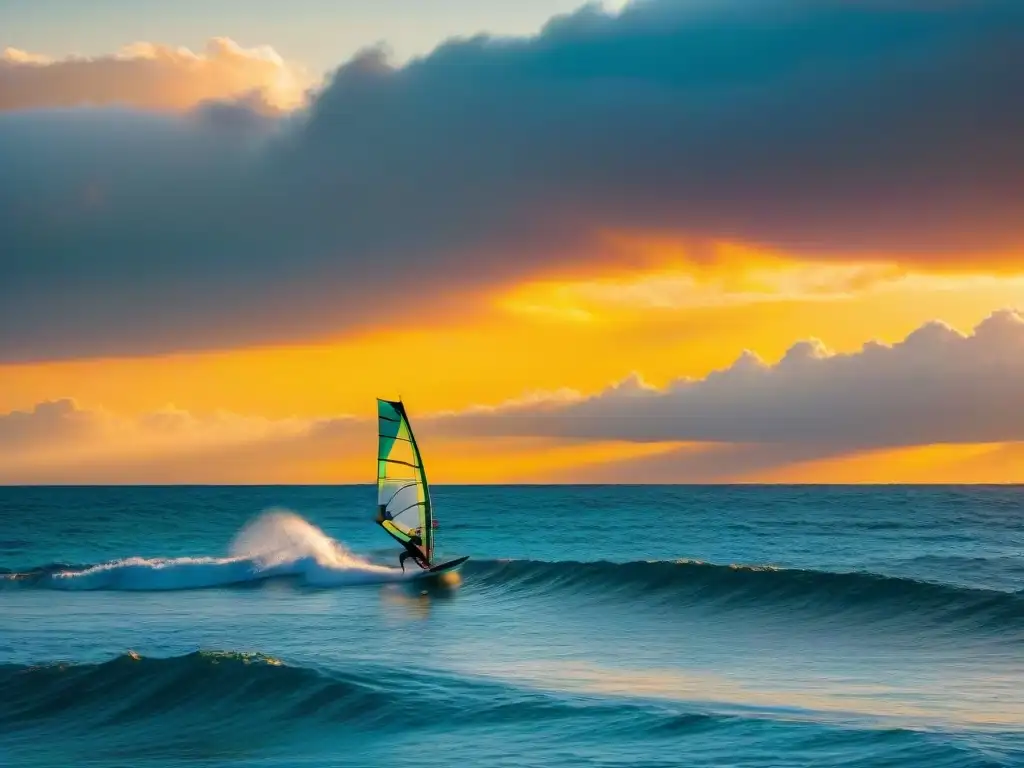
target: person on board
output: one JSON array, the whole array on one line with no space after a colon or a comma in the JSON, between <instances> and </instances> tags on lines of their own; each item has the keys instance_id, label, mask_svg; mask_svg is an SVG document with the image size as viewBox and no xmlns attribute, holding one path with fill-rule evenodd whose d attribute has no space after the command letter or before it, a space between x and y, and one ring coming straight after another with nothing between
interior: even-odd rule
<instances>
[{"instance_id":1,"label":"person on board","mask_svg":"<svg viewBox=\"0 0 1024 768\"><path fill-rule=\"evenodd\" d=\"M405 549L399 554L399 558L401 569L405 571L404 561L410 557L424 570L429 570L430 566L423 558L421 553L417 550L413 550L411 546L407 545Z\"/></svg>"},{"instance_id":2,"label":"person on board","mask_svg":"<svg viewBox=\"0 0 1024 768\"><path fill-rule=\"evenodd\" d=\"M408 532L409 540L405 541L391 533L405 547L399 556L400 568L405 571L405 561L411 557L422 569L427 570L430 566L422 551L423 542L420 529L416 528ZM382 525L387 531L386 520L397 531L401 530L390 520L390 516L386 512L386 505L379 505L376 522Z\"/></svg>"},{"instance_id":3,"label":"person on board","mask_svg":"<svg viewBox=\"0 0 1024 768\"><path fill-rule=\"evenodd\" d=\"M422 569L427 570L430 566L423 556L421 547L423 543L418 529L410 530L410 541L402 543L405 547L399 556L400 565L404 573L405 568L404 564L405 560L411 557Z\"/></svg>"}]
</instances>

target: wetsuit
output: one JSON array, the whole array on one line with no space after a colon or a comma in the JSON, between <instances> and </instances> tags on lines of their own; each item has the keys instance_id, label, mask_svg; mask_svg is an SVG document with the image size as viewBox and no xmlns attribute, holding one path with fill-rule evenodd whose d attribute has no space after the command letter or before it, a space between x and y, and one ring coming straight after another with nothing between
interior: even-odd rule
<instances>
[{"instance_id":1,"label":"wetsuit","mask_svg":"<svg viewBox=\"0 0 1024 768\"><path fill-rule=\"evenodd\" d=\"M419 552L413 552L408 549L401 551L399 557L400 565L403 571L406 569L404 564L405 560L411 557L422 569L426 570L430 567L422 558Z\"/></svg>"},{"instance_id":2,"label":"wetsuit","mask_svg":"<svg viewBox=\"0 0 1024 768\"><path fill-rule=\"evenodd\" d=\"M405 549L400 553L399 557L400 565L403 571L405 570L404 561L411 557L421 568L425 570L429 568L429 564L426 560L420 548L422 545L422 540L420 536L413 534L411 540L404 544Z\"/></svg>"},{"instance_id":3,"label":"wetsuit","mask_svg":"<svg viewBox=\"0 0 1024 768\"><path fill-rule=\"evenodd\" d=\"M392 531L388 531L402 544L404 549L399 556L400 565L403 571L405 570L404 561L411 557L424 570L429 569L430 565L422 549L423 543L422 537L417 532L410 532L408 541L404 541ZM385 517L384 507L380 506L377 521L388 530L388 527L384 524L387 519L390 526L397 531L401 532L390 519Z\"/></svg>"}]
</instances>

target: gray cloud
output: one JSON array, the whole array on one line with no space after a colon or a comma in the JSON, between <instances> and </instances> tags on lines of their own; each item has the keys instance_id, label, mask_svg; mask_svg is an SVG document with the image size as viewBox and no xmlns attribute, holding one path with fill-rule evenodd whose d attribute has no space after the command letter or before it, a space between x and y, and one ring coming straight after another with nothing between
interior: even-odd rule
<instances>
[{"instance_id":1,"label":"gray cloud","mask_svg":"<svg viewBox=\"0 0 1024 768\"><path fill-rule=\"evenodd\" d=\"M0 454L10 451L20 451L48 444L77 441L95 434L99 426L99 418L96 413L79 409L71 399L40 402L28 411L13 411L0 415Z\"/></svg>"},{"instance_id":2,"label":"gray cloud","mask_svg":"<svg viewBox=\"0 0 1024 768\"><path fill-rule=\"evenodd\" d=\"M299 419L272 419L228 413L197 414L170 408L130 417L99 408L84 406L69 398L37 403L33 408L0 414L0 483L252 482L254 477L264 481L279 479L284 482L305 480L306 464L352 444L372 446L374 423L338 417L328 420L333 427L326 440L320 436L319 422Z\"/></svg>"},{"instance_id":3,"label":"gray cloud","mask_svg":"<svg viewBox=\"0 0 1024 768\"><path fill-rule=\"evenodd\" d=\"M931 444L1024 441L1024 317L1009 309L992 314L966 336L937 321L924 325L892 347L872 342L853 354L831 354L814 342L796 343L776 365L767 365L748 352L730 367L698 380L681 380L662 390L648 387L634 376L590 398L567 402L563 399L495 408L452 416L437 426L447 432L480 436L545 436L593 440L694 441L737 445L767 444L779 457L810 448L810 456L825 456L865 449ZM763 450L749 455L772 459Z\"/></svg>"},{"instance_id":4,"label":"gray cloud","mask_svg":"<svg viewBox=\"0 0 1024 768\"><path fill-rule=\"evenodd\" d=\"M370 418L337 417L307 420L271 420L226 413L200 416L181 410L168 410L127 417L82 406L69 398L37 404L33 409L0 414L0 483L38 484L201 483L268 483L324 482L324 457L330 457L334 480L372 482L372 475L365 474L366 458L376 447L376 423ZM782 445L695 445L637 459L608 459L571 466L538 467L527 479L534 482L597 482L608 483L723 482L745 477L748 473L779 468L795 462L823 456L818 446ZM430 463L452 450L451 432L458 433L461 416L416 418L417 428ZM486 456L490 446L478 443ZM442 482L465 479L448 476Z\"/></svg>"},{"instance_id":5,"label":"gray cloud","mask_svg":"<svg viewBox=\"0 0 1024 768\"><path fill-rule=\"evenodd\" d=\"M596 236L599 229L654 229L693 239L739 238L814 256L858 255L956 266L1020 243L1024 184L1024 116L1015 79L1024 67L1024 6L1015 0L929 4L791 0L753 4L647 0L612 16L591 8L554 20L536 38L455 40L398 69L370 51L345 64L307 109L278 120L223 103L178 116L119 110L41 110L0 114L0 362L96 355L143 354L295 340L465 307L475 290L540 272L614 259Z\"/></svg>"},{"instance_id":6,"label":"gray cloud","mask_svg":"<svg viewBox=\"0 0 1024 768\"><path fill-rule=\"evenodd\" d=\"M680 380L663 389L651 388L634 376L590 397L568 394L445 414L413 414L417 435L430 463L456 446L464 457L467 445L479 445L483 455L502 438L548 438L560 445L603 441L686 444L657 454L536 470L534 481L556 482L727 482L765 475L791 464L873 450L932 444L1011 443L1016 446L988 457L1001 464L988 468L962 464L967 476L1005 477L1017 465L1024 436L1024 316L1005 309L989 316L966 336L937 321L923 325L896 345L868 344L853 354L830 354L815 342L799 342L774 366L745 353L734 365L698 380ZM370 416L275 420L227 413L199 415L173 409L129 418L62 400L0 415L0 482L247 482L255 476L273 482L320 481L326 456L341 476L364 479L365 460L376 444L375 420Z\"/></svg>"}]
</instances>

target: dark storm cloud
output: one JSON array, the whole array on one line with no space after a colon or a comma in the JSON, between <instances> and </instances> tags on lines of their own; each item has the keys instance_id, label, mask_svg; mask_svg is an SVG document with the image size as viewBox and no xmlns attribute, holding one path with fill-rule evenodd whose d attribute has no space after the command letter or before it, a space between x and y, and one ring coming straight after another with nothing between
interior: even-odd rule
<instances>
[{"instance_id":1,"label":"dark storm cloud","mask_svg":"<svg viewBox=\"0 0 1024 768\"><path fill-rule=\"evenodd\" d=\"M0 114L0 361L206 349L301 339L462 306L473 291L535 273L611 259L594 237L599 228L671 231L689 238L738 238L817 257L852 255L951 264L1019 245L1024 214L1024 109L1018 81L1024 66L1024 5L1016 0L932 3L781 0L754 3L652 0L611 15L589 8L551 22L536 38L456 40L399 69L371 51L344 65L306 111L276 122L223 107L174 116L110 110L36 111Z\"/></svg>"}]
</instances>

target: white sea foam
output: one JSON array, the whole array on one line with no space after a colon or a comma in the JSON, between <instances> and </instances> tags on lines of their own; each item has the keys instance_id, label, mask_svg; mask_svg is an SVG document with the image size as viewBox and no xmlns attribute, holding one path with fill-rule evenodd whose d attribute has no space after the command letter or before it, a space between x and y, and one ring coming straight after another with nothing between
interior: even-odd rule
<instances>
[{"instance_id":1,"label":"white sea foam","mask_svg":"<svg viewBox=\"0 0 1024 768\"><path fill-rule=\"evenodd\" d=\"M342 544L296 514L286 511L277 510L265 513L243 527L234 537L227 557L126 558L104 563L82 570L57 571L48 575L45 581L53 588L76 590L178 590L242 584L274 577L291 576L313 586L339 586L406 581L416 574L374 564L353 554Z\"/></svg>"}]
</instances>

